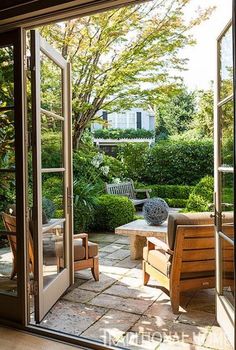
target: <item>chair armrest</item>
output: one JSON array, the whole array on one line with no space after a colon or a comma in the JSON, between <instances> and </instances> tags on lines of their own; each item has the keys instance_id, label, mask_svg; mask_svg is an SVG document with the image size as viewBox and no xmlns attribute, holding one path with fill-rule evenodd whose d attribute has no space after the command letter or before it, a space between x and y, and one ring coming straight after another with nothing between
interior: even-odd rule
<instances>
[{"instance_id":1,"label":"chair armrest","mask_svg":"<svg viewBox=\"0 0 236 350\"><path fill-rule=\"evenodd\" d=\"M150 198L150 194L149 193L153 190L149 189L135 189L134 191L137 193L146 193L146 197L149 198Z\"/></svg>"},{"instance_id":2,"label":"chair armrest","mask_svg":"<svg viewBox=\"0 0 236 350\"><path fill-rule=\"evenodd\" d=\"M166 243L162 241L157 238L153 237L147 237L147 243L148 251L151 250L153 250L157 248L162 250L171 255L173 255L174 252L169 247Z\"/></svg>"},{"instance_id":3,"label":"chair armrest","mask_svg":"<svg viewBox=\"0 0 236 350\"><path fill-rule=\"evenodd\" d=\"M76 234L72 237L75 239L79 239L78 238L82 239L82 244L85 249L85 258L87 261L88 257L88 234L86 233L79 233L81 234Z\"/></svg>"},{"instance_id":4,"label":"chair armrest","mask_svg":"<svg viewBox=\"0 0 236 350\"><path fill-rule=\"evenodd\" d=\"M84 238L88 238L88 234L86 233L79 233L81 234L77 234L73 235L73 237L74 239L79 238L83 239Z\"/></svg>"}]
</instances>

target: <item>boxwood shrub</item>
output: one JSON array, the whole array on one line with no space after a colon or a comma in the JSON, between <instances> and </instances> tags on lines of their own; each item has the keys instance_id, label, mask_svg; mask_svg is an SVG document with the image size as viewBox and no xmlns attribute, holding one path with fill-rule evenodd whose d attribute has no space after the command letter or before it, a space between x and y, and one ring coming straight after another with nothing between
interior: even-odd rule
<instances>
[{"instance_id":1,"label":"boxwood shrub","mask_svg":"<svg viewBox=\"0 0 236 350\"><path fill-rule=\"evenodd\" d=\"M135 188L142 188L151 189L150 197L155 197L179 199L188 199L190 194L193 190L195 188L194 186L174 185L146 185L138 183Z\"/></svg>"},{"instance_id":2,"label":"boxwood shrub","mask_svg":"<svg viewBox=\"0 0 236 350\"><path fill-rule=\"evenodd\" d=\"M194 212L198 212L209 211L213 209L211 207L213 203L214 183L214 178L209 176L206 176L196 185L194 190L193 191L190 195L188 202L187 201L186 211Z\"/></svg>"},{"instance_id":3,"label":"boxwood shrub","mask_svg":"<svg viewBox=\"0 0 236 350\"><path fill-rule=\"evenodd\" d=\"M194 186L174 185L150 185L138 184L137 183L136 188L142 188L151 189L150 196L153 197L159 197L164 199L170 207L177 208L184 208L186 207L189 196L195 187Z\"/></svg>"},{"instance_id":4,"label":"boxwood shrub","mask_svg":"<svg viewBox=\"0 0 236 350\"><path fill-rule=\"evenodd\" d=\"M93 133L95 138L110 139L126 139L141 138L145 138L149 139L154 137L156 132L144 129L117 129L98 129L100 130L95 130Z\"/></svg>"},{"instance_id":5,"label":"boxwood shrub","mask_svg":"<svg viewBox=\"0 0 236 350\"><path fill-rule=\"evenodd\" d=\"M164 198L165 202L166 201L169 206L169 207L176 208L185 208L187 204L188 200L187 199L175 198Z\"/></svg>"},{"instance_id":6,"label":"boxwood shrub","mask_svg":"<svg viewBox=\"0 0 236 350\"><path fill-rule=\"evenodd\" d=\"M190 185L195 185L206 175L213 176L213 162L214 158L213 153L213 141L211 140L190 141L182 140L171 140L169 141L159 141L151 150L147 162L145 177L145 182L152 184L167 184Z\"/></svg>"},{"instance_id":7,"label":"boxwood shrub","mask_svg":"<svg viewBox=\"0 0 236 350\"><path fill-rule=\"evenodd\" d=\"M114 231L115 228L121 225L125 224L134 220L135 209L133 203L127 197L112 195L103 195L98 198L98 202L95 208L95 212L94 219L93 229L99 231L103 230L108 231Z\"/></svg>"}]
</instances>

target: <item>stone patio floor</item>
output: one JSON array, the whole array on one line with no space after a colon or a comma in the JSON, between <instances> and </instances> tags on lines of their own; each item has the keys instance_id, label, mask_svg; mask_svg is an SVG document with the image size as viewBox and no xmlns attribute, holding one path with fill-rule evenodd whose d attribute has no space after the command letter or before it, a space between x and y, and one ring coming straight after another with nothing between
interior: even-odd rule
<instances>
[{"instance_id":1,"label":"stone patio floor","mask_svg":"<svg viewBox=\"0 0 236 350\"><path fill-rule=\"evenodd\" d=\"M159 288L157 281L151 280L147 286L142 286L142 278L141 261L131 261L128 238L110 234L90 234L88 239L99 244L100 274L100 282L95 282L92 277L90 269L75 273L75 284L55 305L42 321L41 326L79 336L99 341L111 345L127 349L152 350L165 350L169 349L184 350L204 350L208 349L227 350L233 350L215 319L215 296L214 290L206 290L193 293L184 293L181 299L180 315L174 315L171 310L169 296Z\"/></svg>"}]
</instances>

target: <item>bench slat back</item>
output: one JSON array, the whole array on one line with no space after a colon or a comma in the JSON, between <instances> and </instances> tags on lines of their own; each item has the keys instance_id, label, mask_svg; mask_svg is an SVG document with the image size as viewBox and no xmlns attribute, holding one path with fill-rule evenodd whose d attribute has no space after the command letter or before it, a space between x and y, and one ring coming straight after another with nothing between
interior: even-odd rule
<instances>
[{"instance_id":1,"label":"bench slat back","mask_svg":"<svg viewBox=\"0 0 236 350\"><path fill-rule=\"evenodd\" d=\"M132 182L122 182L124 183L112 184L106 184L106 192L109 194L116 195L127 196L131 199L135 199L135 192L134 187Z\"/></svg>"}]
</instances>

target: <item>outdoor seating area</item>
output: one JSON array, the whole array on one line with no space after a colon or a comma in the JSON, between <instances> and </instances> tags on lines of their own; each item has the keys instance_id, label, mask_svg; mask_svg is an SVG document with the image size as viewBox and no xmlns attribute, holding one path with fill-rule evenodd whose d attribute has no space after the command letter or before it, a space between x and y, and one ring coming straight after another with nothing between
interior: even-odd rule
<instances>
[{"instance_id":1,"label":"outdoor seating area","mask_svg":"<svg viewBox=\"0 0 236 350\"><path fill-rule=\"evenodd\" d=\"M196 345L201 350L207 349L224 350L232 349L215 319L215 244L213 219L210 212L182 214L172 210L169 214L168 221L159 226L150 226L143 220L139 219L116 229L116 234L106 233L82 233L74 236L74 259L75 283L58 301L40 323L42 327L103 342L108 345L114 345L129 349L170 349L174 345L182 349L190 349ZM7 214L2 214L6 228L10 233L8 237L12 253L8 252L8 263L13 259L12 272L6 285L14 289L16 271L14 262L17 248L14 239L15 217ZM227 285L232 285L229 278L233 278L233 250L228 246L225 254L227 262ZM63 266L62 242L58 240L55 245L57 260L57 267ZM228 212L224 217L225 229L232 233L232 213Z\"/></svg>"},{"instance_id":2,"label":"outdoor seating area","mask_svg":"<svg viewBox=\"0 0 236 350\"><path fill-rule=\"evenodd\" d=\"M99 257L100 277L99 282L94 281L89 270L75 272L75 284L55 305L40 324L43 327L80 336L129 349L149 350L160 349L172 349L175 344L175 349L192 349L205 350L210 349L233 350L217 323L215 317L215 289L207 289L199 291L189 291L181 293L179 314L172 313L170 298L167 291L163 290L155 279L151 277L147 286L143 286L142 260L130 260L130 250L128 237L105 233L95 234L89 234L89 240L98 244L99 248Z\"/></svg>"},{"instance_id":3,"label":"outdoor seating area","mask_svg":"<svg viewBox=\"0 0 236 350\"><path fill-rule=\"evenodd\" d=\"M235 315L235 177L235 119L236 76L235 25L236 0L196 0L113 0L27 1L11 0L9 5L0 5L0 83L0 316L2 325L12 325L21 332L37 333L38 337L52 338L63 347L87 349L167 350L236 350ZM17 337L12 336L10 348L22 350ZM32 349L34 342L29 340L22 349Z\"/></svg>"}]
</instances>

